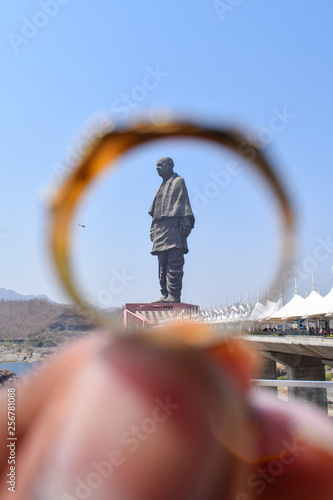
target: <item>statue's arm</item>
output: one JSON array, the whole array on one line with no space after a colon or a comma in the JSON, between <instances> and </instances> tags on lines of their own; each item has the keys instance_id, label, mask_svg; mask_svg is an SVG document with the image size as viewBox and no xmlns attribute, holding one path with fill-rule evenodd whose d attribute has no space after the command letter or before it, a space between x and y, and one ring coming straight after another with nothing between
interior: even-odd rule
<instances>
[{"instance_id":1,"label":"statue's arm","mask_svg":"<svg viewBox=\"0 0 333 500\"><path fill-rule=\"evenodd\" d=\"M180 233L186 237L191 233L192 225L190 217L186 216L185 217L181 217L180 224Z\"/></svg>"}]
</instances>

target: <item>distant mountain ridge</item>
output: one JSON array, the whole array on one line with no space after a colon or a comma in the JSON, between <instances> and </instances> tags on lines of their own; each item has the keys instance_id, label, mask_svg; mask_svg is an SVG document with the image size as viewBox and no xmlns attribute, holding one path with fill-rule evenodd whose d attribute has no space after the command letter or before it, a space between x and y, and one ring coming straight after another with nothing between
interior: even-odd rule
<instances>
[{"instance_id":1,"label":"distant mountain ridge","mask_svg":"<svg viewBox=\"0 0 333 500\"><path fill-rule=\"evenodd\" d=\"M74 306L54 303L36 298L31 300L0 300L0 342L6 340L13 340L26 341L35 347L52 346L73 339L80 336L89 334L95 329L97 325L93 317L85 315L79 308ZM113 322L118 321L123 311L122 307L111 312L106 313Z\"/></svg>"},{"instance_id":2,"label":"distant mountain ridge","mask_svg":"<svg viewBox=\"0 0 333 500\"><path fill-rule=\"evenodd\" d=\"M8 290L4 288L0 288L0 300L14 300L18 301L27 300L38 299L45 300L51 303L56 303L46 295L42 294L38 295L39 296L33 295L23 295L16 292L12 290Z\"/></svg>"}]
</instances>

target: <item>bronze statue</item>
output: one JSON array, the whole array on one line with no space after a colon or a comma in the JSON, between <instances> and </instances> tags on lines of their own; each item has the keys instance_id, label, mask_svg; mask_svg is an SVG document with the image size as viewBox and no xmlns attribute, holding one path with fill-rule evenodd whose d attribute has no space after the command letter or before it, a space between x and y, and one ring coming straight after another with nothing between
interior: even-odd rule
<instances>
[{"instance_id":1,"label":"bronze statue","mask_svg":"<svg viewBox=\"0 0 333 500\"><path fill-rule=\"evenodd\" d=\"M158 174L162 177L163 181L157 192L148 213L152 216L152 223L150 233L150 237L153 244L151 255L158 255L160 289L162 296L156 302L179 303L181 295L183 272L184 258L184 254L188 253L187 238L193 229L195 220L191 207L185 182L183 178L173 171L174 163L170 157L162 157L157 162L156 169Z\"/></svg>"}]
</instances>

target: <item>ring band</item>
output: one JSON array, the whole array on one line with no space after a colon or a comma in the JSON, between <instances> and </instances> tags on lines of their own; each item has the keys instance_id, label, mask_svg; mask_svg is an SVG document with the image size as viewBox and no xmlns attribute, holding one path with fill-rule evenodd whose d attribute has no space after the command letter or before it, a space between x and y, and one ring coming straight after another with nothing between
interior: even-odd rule
<instances>
[{"instance_id":1,"label":"ring band","mask_svg":"<svg viewBox=\"0 0 333 500\"><path fill-rule=\"evenodd\" d=\"M121 129L116 129L102 136L92 144L91 150L80 162L58 191L51 206L52 217L51 224L51 246L56 268L65 287L70 296L83 310L93 314L99 323L110 325L110 319L98 312L91 306L86 304L75 283L70 264L70 228L74 212L88 185L108 168L112 168L112 162L125 152L137 146L156 140L179 137L186 138L200 139L212 142L233 150L253 165L270 186L275 194L282 216L280 263L275 279L271 285L274 289L278 289L280 279L290 268L295 256L296 246L296 233L294 213L289 199L283 186L270 163L256 145L250 142L238 132L230 129L212 128L189 122L172 122L170 123L154 124L144 123Z\"/></svg>"}]
</instances>

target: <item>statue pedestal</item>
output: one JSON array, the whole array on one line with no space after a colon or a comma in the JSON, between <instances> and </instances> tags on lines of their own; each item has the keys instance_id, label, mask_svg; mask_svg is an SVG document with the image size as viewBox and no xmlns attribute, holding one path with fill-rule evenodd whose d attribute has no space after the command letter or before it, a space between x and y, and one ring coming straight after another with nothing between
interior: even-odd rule
<instances>
[{"instance_id":1,"label":"statue pedestal","mask_svg":"<svg viewBox=\"0 0 333 500\"><path fill-rule=\"evenodd\" d=\"M189 317L199 312L199 307L200 306L181 302L182 303L125 303L125 309L119 321L121 322L124 328L135 328L139 329L169 321L176 319L180 319L183 317Z\"/></svg>"}]
</instances>

